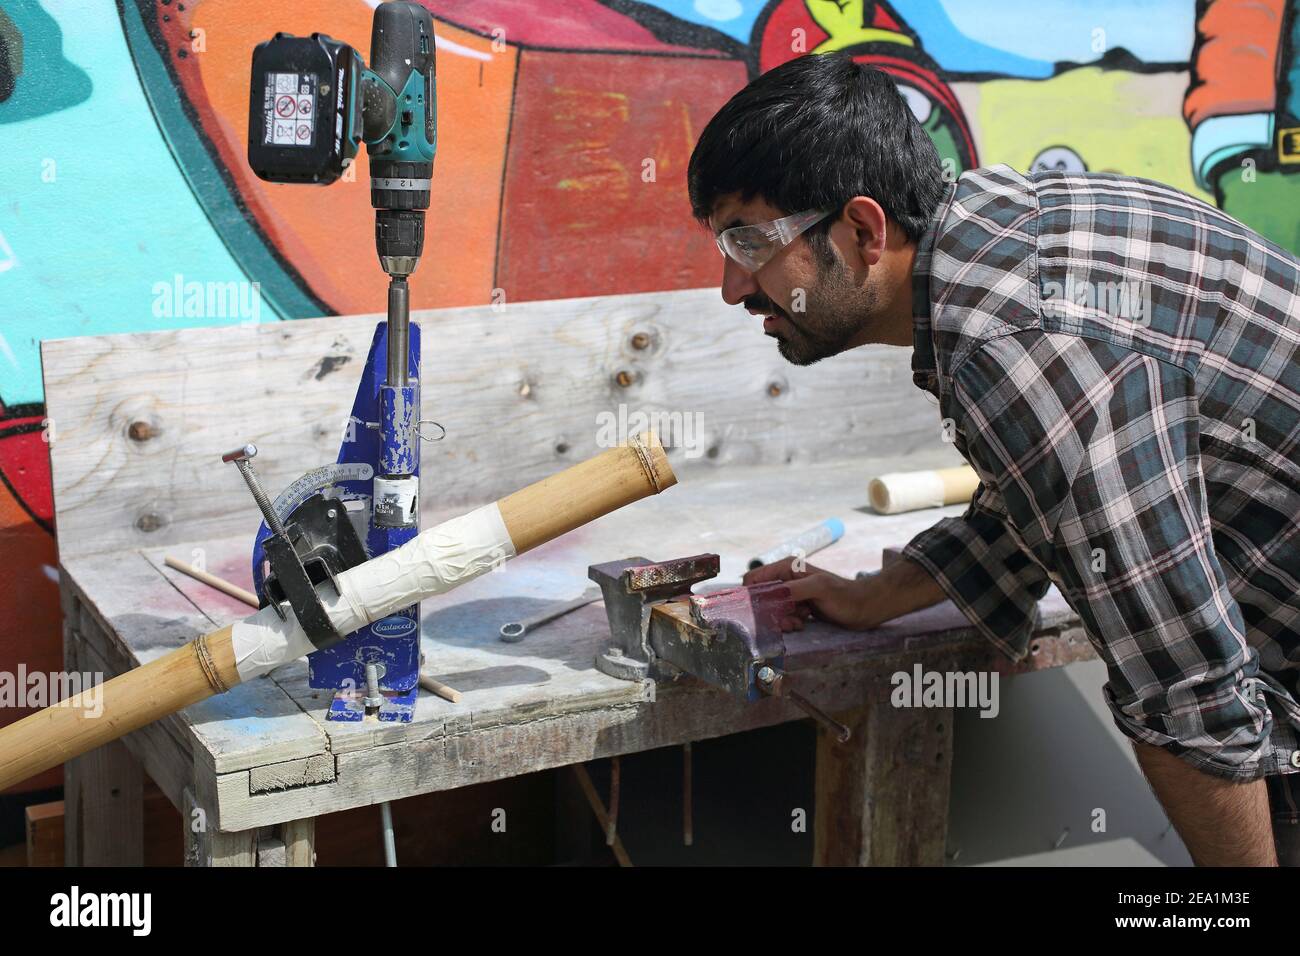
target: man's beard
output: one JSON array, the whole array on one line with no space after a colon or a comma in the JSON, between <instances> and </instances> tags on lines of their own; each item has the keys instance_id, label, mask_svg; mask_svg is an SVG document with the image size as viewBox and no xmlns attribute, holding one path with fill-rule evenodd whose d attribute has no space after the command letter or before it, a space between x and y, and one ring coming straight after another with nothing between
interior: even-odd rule
<instances>
[{"instance_id":1,"label":"man's beard","mask_svg":"<svg viewBox=\"0 0 1300 956\"><path fill-rule=\"evenodd\" d=\"M790 329L764 333L777 339L779 352L791 365L806 366L844 351L859 332L874 307L875 297L872 290L857 288L847 281L840 266L833 265L825 269L820 269L817 287L805 290L805 309L798 313L798 321L760 292L743 300L745 308L782 317Z\"/></svg>"}]
</instances>

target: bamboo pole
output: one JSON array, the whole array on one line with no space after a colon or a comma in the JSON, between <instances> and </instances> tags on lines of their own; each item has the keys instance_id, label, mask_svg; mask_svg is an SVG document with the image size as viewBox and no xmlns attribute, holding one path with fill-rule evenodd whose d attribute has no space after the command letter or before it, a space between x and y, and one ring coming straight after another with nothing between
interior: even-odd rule
<instances>
[{"instance_id":1,"label":"bamboo pole","mask_svg":"<svg viewBox=\"0 0 1300 956\"><path fill-rule=\"evenodd\" d=\"M0 791L241 682L232 635L234 624L198 638L160 658L0 729ZM677 481L657 438L649 432L618 448L611 449L501 499L497 506L516 555L520 554L619 508L672 486ZM386 559L382 556L341 574L342 579ZM253 623L264 611L244 620ZM424 597L440 591L432 588Z\"/></svg>"}]
</instances>

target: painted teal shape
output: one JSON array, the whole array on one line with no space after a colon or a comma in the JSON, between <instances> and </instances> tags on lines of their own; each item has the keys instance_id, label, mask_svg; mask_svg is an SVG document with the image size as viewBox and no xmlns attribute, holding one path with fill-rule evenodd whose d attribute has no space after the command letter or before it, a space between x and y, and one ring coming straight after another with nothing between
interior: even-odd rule
<instances>
[{"instance_id":1,"label":"painted teal shape","mask_svg":"<svg viewBox=\"0 0 1300 956\"><path fill-rule=\"evenodd\" d=\"M894 11L919 38L923 49L943 70L953 72L984 73L1002 76L1038 79L1052 76L1053 64L1028 52L1003 50L994 37L993 42L981 41L955 25L942 0L901 0L893 5ZM984 15L997 18L999 11L986 5L983 9Z\"/></svg>"},{"instance_id":2,"label":"painted teal shape","mask_svg":"<svg viewBox=\"0 0 1300 956\"><path fill-rule=\"evenodd\" d=\"M988 0L899 0L892 6L920 36L927 51L946 72L984 72L1029 78L1054 75L1056 62L1092 63L1108 50L1122 47L1143 63L1187 63L1195 37L1196 4L1191 0ZM1101 53L1093 47L1096 41L1104 41ZM1093 34L1099 28L1105 35Z\"/></svg>"},{"instance_id":3,"label":"painted teal shape","mask_svg":"<svg viewBox=\"0 0 1300 956\"><path fill-rule=\"evenodd\" d=\"M1214 190L1209 177L1218 165L1235 156L1252 150L1269 148L1273 140L1275 119L1273 113L1254 113L1210 117L1199 124L1192 135L1192 167L1197 184L1207 190Z\"/></svg>"},{"instance_id":4,"label":"painted teal shape","mask_svg":"<svg viewBox=\"0 0 1300 956\"><path fill-rule=\"evenodd\" d=\"M1094 62L1102 55L1092 48L1094 27L1106 29L1106 47L1123 46L1144 62L1187 62L1194 37L1195 4L1188 0L933 0L894 0L888 5L920 39L924 50L947 72L986 74L1039 80L1054 75L1057 61ZM768 7L766 0L638 0L684 21L713 28L744 43L756 43L753 30L762 11ZM845 0L805 0L806 7L843 5ZM873 0L862 0L868 12L874 8Z\"/></svg>"},{"instance_id":5,"label":"painted teal shape","mask_svg":"<svg viewBox=\"0 0 1300 956\"><path fill-rule=\"evenodd\" d=\"M742 43L750 42L750 35L757 18L767 4L767 0L642 0L644 5L658 8L684 21L715 29Z\"/></svg>"},{"instance_id":6,"label":"painted teal shape","mask_svg":"<svg viewBox=\"0 0 1300 956\"><path fill-rule=\"evenodd\" d=\"M142 20L136 0L118 0L122 27L150 106L177 163L214 228L240 266L253 279L260 283L262 296L280 318L304 318L330 314L334 311L310 292L306 283L262 235L249 213L243 207L204 140L204 134L184 111L181 94Z\"/></svg>"},{"instance_id":7,"label":"painted teal shape","mask_svg":"<svg viewBox=\"0 0 1300 956\"><path fill-rule=\"evenodd\" d=\"M86 72L67 59L63 51L63 35L56 20L35 0L21 0L0 10L0 98L0 123L12 123L61 111L89 100L93 91L92 82Z\"/></svg>"},{"instance_id":8,"label":"painted teal shape","mask_svg":"<svg viewBox=\"0 0 1300 956\"><path fill-rule=\"evenodd\" d=\"M5 125L0 153L0 397L7 406L43 400L38 347L42 339L275 320L274 311L247 284L239 287L247 294L237 313L187 315L157 289L174 285L176 276L201 284L247 283L248 278L217 236L172 156L146 101L113 3L65 2L58 13L65 56L86 70L95 92L90 99L59 111Z\"/></svg>"}]
</instances>

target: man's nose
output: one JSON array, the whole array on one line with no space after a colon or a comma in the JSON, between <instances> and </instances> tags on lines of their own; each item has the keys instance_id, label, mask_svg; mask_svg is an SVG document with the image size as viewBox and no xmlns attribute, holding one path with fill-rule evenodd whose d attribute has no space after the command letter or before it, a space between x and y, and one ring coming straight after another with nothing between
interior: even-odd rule
<instances>
[{"instance_id":1,"label":"man's nose","mask_svg":"<svg viewBox=\"0 0 1300 956\"><path fill-rule=\"evenodd\" d=\"M724 268L721 289L721 296L728 305L739 305L746 297L758 292L758 287L752 274L742 268L728 256L724 260Z\"/></svg>"}]
</instances>

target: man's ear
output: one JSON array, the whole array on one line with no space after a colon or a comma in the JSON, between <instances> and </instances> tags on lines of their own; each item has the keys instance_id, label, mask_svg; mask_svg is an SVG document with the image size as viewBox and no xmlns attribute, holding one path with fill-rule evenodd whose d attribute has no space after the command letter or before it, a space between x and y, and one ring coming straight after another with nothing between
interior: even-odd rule
<instances>
[{"instance_id":1,"label":"man's ear","mask_svg":"<svg viewBox=\"0 0 1300 956\"><path fill-rule=\"evenodd\" d=\"M862 264L869 267L878 263L886 248L888 225L887 217L881 205L870 197L858 196L846 203L841 212L840 221L851 230L854 247Z\"/></svg>"}]
</instances>

